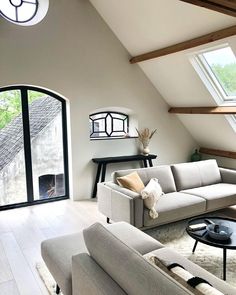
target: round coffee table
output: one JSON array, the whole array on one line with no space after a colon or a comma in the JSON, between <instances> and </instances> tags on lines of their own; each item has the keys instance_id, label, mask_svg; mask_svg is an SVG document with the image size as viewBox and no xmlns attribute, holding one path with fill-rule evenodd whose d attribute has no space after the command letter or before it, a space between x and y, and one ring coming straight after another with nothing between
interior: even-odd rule
<instances>
[{"instance_id":1,"label":"round coffee table","mask_svg":"<svg viewBox=\"0 0 236 295\"><path fill-rule=\"evenodd\" d=\"M218 217L198 217L200 218L195 218L190 220L188 223L186 230L187 232L195 241L192 252L194 253L196 249L198 242L199 242L215 247L224 249L223 250L223 280L226 280L226 262L227 252L226 254L227 249L235 250L236 248L236 220L228 218ZM208 225L207 219L217 224L223 225L229 227L233 230L233 233L229 239L225 241L212 239L208 234L206 229L204 229L196 231L191 230L188 226L196 224L204 223Z\"/></svg>"}]
</instances>

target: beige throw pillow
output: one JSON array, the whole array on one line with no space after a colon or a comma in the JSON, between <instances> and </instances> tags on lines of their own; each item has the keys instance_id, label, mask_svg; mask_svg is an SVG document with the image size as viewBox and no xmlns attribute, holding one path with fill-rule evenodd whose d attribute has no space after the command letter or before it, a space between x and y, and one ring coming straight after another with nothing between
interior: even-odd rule
<instances>
[{"instance_id":1,"label":"beige throw pillow","mask_svg":"<svg viewBox=\"0 0 236 295\"><path fill-rule=\"evenodd\" d=\"M144 187L144 185L141 179L136 171L121 177L117 177L117 181L119 185L123 187L138 193L142 192L141 191Z\"/></svg>"},{"instance_id":2,"label":"beige throw pillow","mask_svg":"<svg viewBox=\"0 0 236 295\"><path fill-rule=\"evenodd\" d=\"M145 207L149 209L149 215L152 219L156 219L158 216L158 214L155 208L156 204L162 195L164 195L164 194L160 185L157 178L152 178L146 186L141 192L141 196L144 201L144 203Z\"/></svg>"}]
</instances>

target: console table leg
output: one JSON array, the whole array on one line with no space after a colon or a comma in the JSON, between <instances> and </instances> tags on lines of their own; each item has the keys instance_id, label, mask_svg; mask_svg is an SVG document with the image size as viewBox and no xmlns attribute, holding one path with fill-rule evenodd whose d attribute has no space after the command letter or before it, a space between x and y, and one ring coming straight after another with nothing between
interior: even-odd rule
<instances>
[{"instance_id":1,"label":"console table leg","mask_svg":"<svg viewBox=\"0 0 236 295\"><path fill-rule=\"evenodd\" d=\"M143 163L145 168L147 168L147 160L145 159L144 158Z\"/></svg>"},{"instance_id":2,"label":"console table leg","mask_svg":"<svg viewBox=\"0 0 236 295\"><path fill-rule=\"evenodd\" d=\"M102 171L101 182L104 182L105 181L106 171L106 165L104 162L102 166Z\"/></svg>"},{"instance_id":3,"label":"console table leg","mask_svg":"<svg viewBox=\"0 0 236 295\"><path fill-rule=\"evenodd\" d=\"M56 284L56 292L55 290L56 294L60 294L60 286L59 288L58 284Z\"/></svg>"},{"instance_id":4,"label":"console table leg","mask_svg":"<svg viewBox=\"0 0 236 295\"><path fill-rule=\"evenodd\" d=\"M110 224L110 218L107 217L107 223Z\"/></svg>"},{"instance_id":5,"label":"console table leg","mask_svg":"<svg viewBox=\"0 0 236 295\"><path fill-rule=\"evenodd\" d=\"M194 253L197 245L198 243L198 241L196 239L194 246L192 250L192 253Z\"/></svg>"},{"instance_id":6,"label":"console table leg","mask_svg":"<svg viewBox=\"0 0 236 295\"><path fill-rule=\"evenodd\" d=\"M223 248L223 279L225 282L226 278L226 260L227 256L226 253L227 249Z\"/></svg>"},{"instance_id":7,"label":"console table leg","mask_svg":"<svg viewBox=\"0 0 236 295\"><path fill-rule=\"evenodd\" d=\"M153 167L152 159L148 159L149 165L151 167Z\"/></svg>"},{"instance_id":8,"label":"console table leg","mask_svg":"<svg viewBox=\"0 0 236 295\"><path fill-rule=\"evenodd\" d=\"M102 165L99 163L97 169L97 170L94 186L92 196L92 198L95 198L96 197L97 189L97 185L99 181L101 170Z\"/></svg>"}]
</instances>

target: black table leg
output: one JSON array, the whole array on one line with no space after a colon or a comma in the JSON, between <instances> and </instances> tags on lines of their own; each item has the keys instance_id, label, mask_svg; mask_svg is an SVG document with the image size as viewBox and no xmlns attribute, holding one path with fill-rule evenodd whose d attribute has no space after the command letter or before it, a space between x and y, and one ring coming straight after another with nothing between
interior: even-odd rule
<instances>
[{"instance_id":1,"label":"black table leg","mask_svg":"<svg viewBox=\"0 0 236 295\"><path fill-rule=\"evenodd\" d=\"M92 198L95 198L96 197L97 189L97 183L99 182L101 170L102 166L101 163L99 163L97 169L97 170L94 186L92 196Z\"/></svg>"},{"instance_id":2,"label":"black table leg","mask_svg":"<svg viewBox=\"0 0 236 295\"><path fill-rule=\"evenodd\" d=\"M145 159L144 158L143 162L145 169L147 166L147 160Z\"/></svg>"},{"instance_id":3,"label":"black table leg","mask_svg":"<svg viewBox=\"0 0 236 295\"><path fill-rule=\"evenodd\" d=\"M148 159L149 165L151 167L153 167L152 159Z\"/></svg>"},{"instance_id":4,"label":"black table leg","mask_svg":"<svg viewBox=\"0 0 236 295\"><path fill-rule=\"evenodd\" d=\"M226 260L227 256L226 253L227 249L225 248L223 248L223 279L225 282L226 278Z\"/></svg>"},{"instance_id":5,"label":"black table leg","mask_svg":"<svg viewBox=\"0 0 236 295\"><path fill-rule=\"evenodd\" d=\"M102 171L101 182L104 182L105 181L106 171L106 165L104 162L102 166Z\"/></svg>"},{"instance_id":6,"label":"black table leg","mask_svg":"<svg viewBox=\"0 0 236 295\"><path fill-rule=\"evenodd\" d=\"M196 239L194 246L192 250L192 253L194 253L197 245L198 243L198 241Z\"/></svg>"},{"instance_id":7,"label":"black table leg","mask_svg":"<svg viewBox=\"0 0 236 295\"><path fill-rule=\"evenodd\" d=\"M59 288L58 284L56 284L56 291L55 289L56 294L60 294L60 286Z\"/></svg>"}]
</instances>

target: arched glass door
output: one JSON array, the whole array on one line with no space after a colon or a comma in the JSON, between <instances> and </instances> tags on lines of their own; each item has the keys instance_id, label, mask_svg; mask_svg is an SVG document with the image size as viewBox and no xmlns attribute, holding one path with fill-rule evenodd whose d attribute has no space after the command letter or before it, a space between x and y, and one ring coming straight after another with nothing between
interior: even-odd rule
<instances>
[{"instance_id":1,"label":"arched glass door","mask_svg":"<svg viewBox=\"0 0 236 295\"><path fill-rule=\"evenodd\" d=\"M0 89L0 209L15 207L67 198L69 197L68 180L68 163L66 113L66 104L64 99L53 93L37 87L19 86L13 86Z\"/></svg>"}]
</instances>

